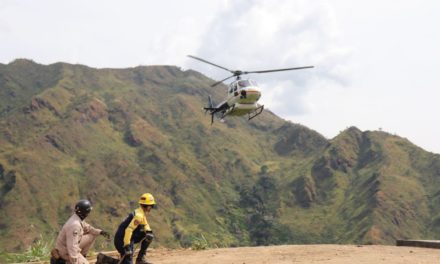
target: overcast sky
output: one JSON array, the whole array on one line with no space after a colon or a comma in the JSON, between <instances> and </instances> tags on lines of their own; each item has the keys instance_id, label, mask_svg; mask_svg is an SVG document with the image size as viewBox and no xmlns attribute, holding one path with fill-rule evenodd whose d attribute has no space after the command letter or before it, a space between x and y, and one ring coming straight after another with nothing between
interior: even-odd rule
<instances>
[{"instance_id":1,"label":"overcast sky","mask_svg":"<svg viewBox=\"0 0 440 264\"><path fill-rule=\"evenodd\" d=\"M349 126L355 126L362 130L383 130L406 138L430 152L440 153L440 76L438 72L440 68L440 1L432 0L409 1L373 0L352 1L346 0L316 1L296 0L174 0L133 0L127 1L91 0L0 0L0 63L8 63L17 58L27 58L43 64L59 62L78 63L101 68L106 67L121 68L142 65L176 65L186 69L195 69L214 79L223 79L229 75L226 71L186 58L189 53L232 69L255 70L314 65L314 69L278 73L251 75L260 85L263 91L262 102L277 115L296 123L300 123L331 138Z\"/></svg>"}]
</instances>

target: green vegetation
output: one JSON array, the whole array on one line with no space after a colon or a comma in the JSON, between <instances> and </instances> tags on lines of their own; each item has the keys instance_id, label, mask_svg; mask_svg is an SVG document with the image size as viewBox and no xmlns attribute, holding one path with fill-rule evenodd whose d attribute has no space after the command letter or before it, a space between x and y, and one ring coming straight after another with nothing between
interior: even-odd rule
<instances>
[{"instance_id":1,"label":"green vegetation","mask_svg":"<svg viewBox=\"0 0 440 264\"><path fill-rule=\"evenodd\" d=\"M191 244L191 249L196 250L204 250L210 248L209 244L205 237L201 233L200 237L194 237Z\"/></svg>"},{"instance_id":2,"label":"green vegetation","mask_svg":"<svg viewBox=\"0 0 440 264\"><path fill-rule=\"evenodd\" d=\"M228 118L225 122L212 125L201 109L211 93L216 103L223 99L225 90L208 88L213 81L194 71L186 71L170 66L139 67L127 69L95 69L84 66L59 63L46 66L22 59L0 67L0 248L12 252L24 251L38 239L53 241L58 231L71 214L73 205L80 197L92 200L94 209L87 221L106 230L115 230L122 219L134 208L140 193L153 192L158 202L158 210L154 210L150 222L156 236L155 244L171 247L205 248L254 245L320 243L370 243L393 244L395 239L414 238L436 239L440 234L440 156L422 150L405 139L379 131L361 131L352 126L330 140L303 126L284 121L268 111L249 122L244 118ZM98 240L95 247L109 250L113 245Z\"/></svg>"},{"instance_id":3,"label":"green vegetation","mask_svg":"<svg viewBox=\"0 0 440 264\"><path fill-rule=\"evenodd\" d=\"M283 226L277 220L278 212L280 208L280 201L279 188L275 179L269 176L262 174L254 186L250 187L244 187L240 192L240 204L247 212L246 225L249 233L250 239L252 245L259 245L280 244L292 242L291 232L289 232L288 226ZM261 173L263 173L267 170L262 169Z\"/></svg>"},{"instance_id":4,"label":"green vegetation","mask_svg":"<svg viewBox=\"0 0 440 264\"><path fill-rule=\"evenodd\" d=\"M45 242L41 239L39 239L34 243L23 253L12 253L0 252L0 263L18 263L33 262L49 260L50 256L50 252L52 248L53 244L52 242Z\"/></svg>"}]
</instances>

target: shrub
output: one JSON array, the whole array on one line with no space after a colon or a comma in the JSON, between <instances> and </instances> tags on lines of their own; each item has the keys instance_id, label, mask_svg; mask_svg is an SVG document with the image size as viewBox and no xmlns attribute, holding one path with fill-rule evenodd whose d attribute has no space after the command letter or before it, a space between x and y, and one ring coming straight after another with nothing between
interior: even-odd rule
<instances>
[{"instance_id":1,"label":"shrub","mask_svg":"<svg viewBox=\"0 0 440 264\"><path fill-rule=\"evenodd\" d=\"M15 263L34 262L39 261L48 260L50 255L50 251L52 247L52 243L43 242L42 238L40 238L32 245L31 245L29 249L23 253L8 253L4 252L0 253L0 261L7 263Z\"/></svg>"},{"instance_id":2,"label":"shrub","mask_svg":"<svg viewBox=\"0 0 440 264\"><path fill-rule=\"evenodd\" d=\"M192 241L191 248L194 250L204 250L209 248L209 245L205 237L201 233L201 237L194 237Z\"/></svg>"}]
</instances>

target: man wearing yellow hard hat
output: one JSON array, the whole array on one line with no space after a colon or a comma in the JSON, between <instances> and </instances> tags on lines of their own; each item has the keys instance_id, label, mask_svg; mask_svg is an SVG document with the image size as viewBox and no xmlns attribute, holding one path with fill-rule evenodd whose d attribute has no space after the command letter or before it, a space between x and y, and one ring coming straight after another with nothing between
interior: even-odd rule
<instances>
[{"instance_id":1,"label":"man wearing yellow hard hat","mask_svg":"<svg viewBox=\"0 0 440 264\"><path fill-rule=\"evenodd\" d=\"M146 253L147 249L154 237L151 229L148 223L147 219L151 210L156 204L155 200L152 194L148 193L141 194L139 201L139 208L129 214L122 222L119 226L114 237L114 244L122 259L121 264L132 264L132 260L134 248L134 244L141 243L141 247L136 260L136 264L149 264L146 259Z\"/></svg>"}]
</instances>

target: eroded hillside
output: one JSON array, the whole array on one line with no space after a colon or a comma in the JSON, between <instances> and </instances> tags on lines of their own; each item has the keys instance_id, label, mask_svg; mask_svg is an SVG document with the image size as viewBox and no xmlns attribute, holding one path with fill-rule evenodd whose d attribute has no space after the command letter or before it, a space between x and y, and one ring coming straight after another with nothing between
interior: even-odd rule
<instances>
[{"instance_id":1,"label":"eroded hillside","mask_svg":"<svg viewBox=\"0 0 440 264\"><path fill-rule=\"evenodd\" d=\"M24 60L18 60L7 65L0 65L0 247L10 250L21 250L40 237L51 240L70 214L72 205L80 198L92 199L94 210L88 221L107 230L115 230L118 224L135 206L139 194L148 191L154 194L159 204L151 219L158 244L169 246L189 246L203 236L211 245L226 246L295 243L391 243L397 238L432 238L440 235L437 199L440 188L440 157L415 146L405 139L383 132L361 131L356 128L349 128L330 141L309 128L282 120L268 111L249 122L244 118L228 118L225 123L210 124L209 117L201 110L210 93L217 102L223 98L225 87L209 88L213 81L194 71L185 71L173 66L153 66L124 69L95 69L84 66L59 63L47 66Z\"/></svg>"}]
</instances>

